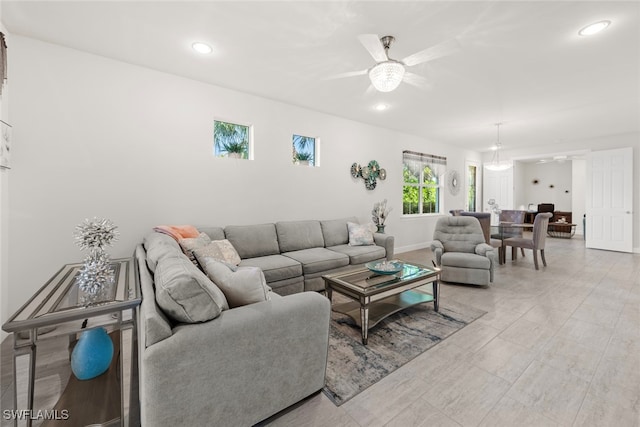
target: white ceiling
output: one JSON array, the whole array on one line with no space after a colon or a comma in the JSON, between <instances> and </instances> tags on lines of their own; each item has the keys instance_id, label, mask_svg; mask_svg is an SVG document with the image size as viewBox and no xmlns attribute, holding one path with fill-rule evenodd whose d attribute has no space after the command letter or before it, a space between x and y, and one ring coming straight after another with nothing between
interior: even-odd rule
<instances>
[{"instance_id":1,"label":"white ceiling","mask_svg":"<svg viewBox=\"0 0 640 427\"><path fill-rule=\"evenodd\" d=\"M552 146L558 143L640 131L640 3L635 1L498 1L458 1L380 2L358 1L309 2L117 1L2 1L2 20L10 33L31 37L135 64L364 122L378 125L476 150L487 151L496 140L495 122L502 122L501 141L505 150L535 145ZM356 37L368 33L396 36L389 55L397 59L454 38L461 46L459 53L408 69L426 78L429 87L422 89L403 83L396 91L385 94L371 91L367 75L331 80L327 76L369 68L375 63ZM604 18L612 21L612 25L597 36L581 37L576 34L581 27ZM215 53L207 56L196 55L189 46L196 40L212 44ZM389 106L388 111L378 112L372 107L381 101Z\"/></svg>"}]
</instances>

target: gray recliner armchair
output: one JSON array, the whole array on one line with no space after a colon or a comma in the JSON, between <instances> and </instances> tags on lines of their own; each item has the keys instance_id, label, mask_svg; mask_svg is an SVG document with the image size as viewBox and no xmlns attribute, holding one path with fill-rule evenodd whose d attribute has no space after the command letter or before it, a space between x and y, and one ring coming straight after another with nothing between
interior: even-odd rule
<instances>
[{"instance_id":1,"label":"gray recliner armchair","mask_svg":"<svg viewBox=\"0 0 640 427\"><path fill-rule=\"evenodd\" d=\"M461 216L448 216L440 218L437 222L431 247L436 259L436 265L441 268L441 281L479 285L489 285L494 280L494 267L498 261L493 247L486 244L484 234L479 222L475 217Z\"/></svg>"}]
</instances>

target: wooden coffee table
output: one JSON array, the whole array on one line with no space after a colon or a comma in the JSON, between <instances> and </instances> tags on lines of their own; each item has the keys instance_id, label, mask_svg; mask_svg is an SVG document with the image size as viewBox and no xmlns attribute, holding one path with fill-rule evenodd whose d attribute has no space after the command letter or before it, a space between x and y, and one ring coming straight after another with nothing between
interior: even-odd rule
<instances>
[{"instance_id":1,"label":"wooden coffee table","mask_svg":"<svg viewBox=\"0 0 640 427\"><path fill-rule=\"evenodd\" d=\"M331 302L333 290L354 300L349 302L332 306L333 311L339 312L350 316L362 330L362 342L366 346L368 338L368 330L390 315L409 307L428 302L433 302L435 311L439 310L439 270L432 269L415 263L404 263L403 269L398 273L391 275L387 275L375 273L364 267L346 272L332 274L323 276L327 296ZM432 283L432 295L414 289L429 283Z\"/></svg>"}]
</instances>

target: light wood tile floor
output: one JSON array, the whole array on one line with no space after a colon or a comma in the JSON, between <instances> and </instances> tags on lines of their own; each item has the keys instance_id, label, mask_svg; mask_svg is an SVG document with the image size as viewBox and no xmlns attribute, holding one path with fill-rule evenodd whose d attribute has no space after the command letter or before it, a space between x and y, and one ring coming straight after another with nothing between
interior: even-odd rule
<instances>
[{"instance_id":1,"label":"light wood tile floor","mask_svg":"<svg viewBox=\"0 0 640 427\"><path fill-rule=\"evenodd\" d=\"M546 252L548 267L534 270L531 252L497 268L495 281L489 288L442 283L441 301L454 300L488 311L486 315L410 362L340 407L336 407L321 393L267 423L271 426L532 426L640 427L640 255L584 249L584 240L577 236L572 239L548 239ZM52 343L48 355L40 360L38 379L43 386L36 396L36 404L51 405L66 379L46 377L49 372L65 361L65 348ZM12 394L10 382L11 351L9 339L2 344L2 406ZM398 254L399 258L431 265L432 253L427 249Z\"/></svg>"},{"instance_id":2,"label":"light wood tile floor","mask_svg":"<svg viewBox=\"0 0 640 427\"><path fill-rule=\"evenodd\" d=\"M497 268L495 282L488 287L441 284L442 302L451 299L488 311L486 315L412 361L340 407L336 407L322 394L316 395L302 405L272 421L271 426L496 426L540 427L553 426L640 427L640 255L586 249L580 236L569 239L548 238L546 252L548 266L535 271L531 251ZM427 249L397 255L402 259L431 265L432 253Z\"/></svg>"}]
</instances>

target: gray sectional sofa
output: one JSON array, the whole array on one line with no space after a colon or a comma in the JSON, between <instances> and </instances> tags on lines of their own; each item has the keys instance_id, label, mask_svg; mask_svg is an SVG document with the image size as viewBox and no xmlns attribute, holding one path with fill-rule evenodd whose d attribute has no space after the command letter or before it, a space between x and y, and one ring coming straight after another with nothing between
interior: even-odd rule
<instances>
[{"instance_id":1,"label":"gray sectional sofa","mask_svg":"<svg viewBox=\"0 0 640 427\"><path fill-rule=\"evenodd\" d=\"M156 299L157 286L154 282L154 273L162 263L179 264L184 271L201 281L206 276L191 263L173 238L160 233L149 233L135 251L135 263L142 293L142 302L138 315L138 347L140 412L142 426L214 425L219 426L251 426L273 415L321 389L324 385L328 346L330 307L328 299L318 292L302 292L323 289L322 275L371 261L393 256L393 236L375 234L375 246L348 246L347 221L356 221L350 218L330 221L301 221L241 226L213 227L197 227L213 240L229 239L241 257L240 266L261 267L268 284L272 289L270 300L223 310L212 320L191 323L177 322L160 308ZM196 299L191 303L202 305L202 301Z\"/></svg>"},{"instance_id":2,"label":"gray sectional sofa","mask_svg":"<svg viewBox=\"0 0 640 427\"><path fill-rule=\"evenodd\" d=\"M232 244L242 259L240 266L253 266L261 268L264 273L267 283L277 294L284 295L306 291L314 291L325 290L322 275L346 269L372 261L394 258L394 237L386 234L374 233L375 244L370 246L350 246L347 222L358 222L356 218L319 221L315 220L278 222L265 224L221 227L197 227L213 240L228 239Z\"/></svg>"}]
</instances>

